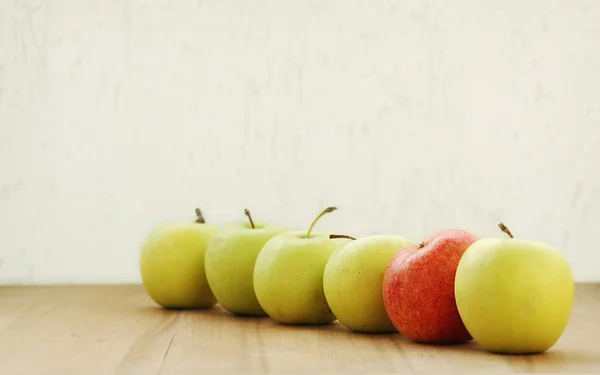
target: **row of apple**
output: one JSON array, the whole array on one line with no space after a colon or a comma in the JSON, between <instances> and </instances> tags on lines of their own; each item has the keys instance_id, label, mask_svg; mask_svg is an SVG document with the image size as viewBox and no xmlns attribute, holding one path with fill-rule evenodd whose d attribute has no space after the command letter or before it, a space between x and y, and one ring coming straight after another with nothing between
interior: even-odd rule
<instances>
[{"instance_id":1,"label":"row of apple","mask_svg":"<svg viewBox=\"0 0 600 375\"><path fill-rule=\"evenodd\" d=\"M399 333L413 341L429 344L446 344L466 342L474 339L489 351L500 353L539 353L550 349L562 335L570 318L574 299L574 282L569 264L560 251L546 243L515 238L505 225L498 224L505 237L481 239L464 229L443 229L416 243L398 234L376 234L357 239L347 235L312 231L325 214L335 211L337 207L327 207L312 223L307 231L293 230L261 221L255 222L249 211L244 210L248 220L221 226L206 223L200 210L196 209L197 219L192 223L172 223L159 226L150 233L143 244L140 261L142 281L149 296L160 306L177 309L210 308L218 304L232 314L250 316L267 316L283 324L317 325L338 321L352 331L368 333Z\"/></svg>"}]
</instances>

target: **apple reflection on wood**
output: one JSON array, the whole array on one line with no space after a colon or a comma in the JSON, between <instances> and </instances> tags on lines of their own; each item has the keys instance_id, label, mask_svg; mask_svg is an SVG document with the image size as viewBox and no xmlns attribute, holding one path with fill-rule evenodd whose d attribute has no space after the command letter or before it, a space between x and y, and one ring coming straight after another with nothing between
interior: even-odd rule
<instances>
[{"instance_id":1,"label":"apple reflection on wood","mask_svg":"<svg viewBox=\"0 0 600 375\"><path fill-rule=\"evenodd\" d=\"M410 340L428 345L461 343L474 340L490 352L518 354L540 353L549 350L561 337L571 316L574 300L574 281L570 265L559 250L545 243L515 238L503 223L498 225L508 238L480 238L464 229L446 229L435 232L423 240L414 242L399 234L375 234L357 239L348 235L313 230L324 215L336 211L337 207L328 207L317 216L306 231L293 230L261 220L255 222L248 208L244 212L248 220L219 225L207 224L200 209L196 209L196 221L164 224L153 229L142 244L140 259L140 273L146 292L155 303L167 309L208 309L218 304L233 315L268 317L282 324L309 325L328 324L336 320L351 331L366 333L398 333Z\"/></svg>"}]
</instances>

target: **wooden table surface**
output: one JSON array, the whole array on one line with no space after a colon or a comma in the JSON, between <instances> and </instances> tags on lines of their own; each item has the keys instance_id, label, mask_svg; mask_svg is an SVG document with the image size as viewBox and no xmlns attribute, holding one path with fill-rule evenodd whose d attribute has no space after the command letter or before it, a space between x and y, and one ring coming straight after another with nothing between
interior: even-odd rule
<instances>
[{"instance_id":1,"label":"wooden table surface","mask_svg":"<svg viewBox=\"0 0 600 375\"><path fill-rule=\"evenodd\" d=\"M241 318L231 316L218 308L202 311L167 311L155 306L140 286L61 286L39 287L0 287L0 375L26 375L157 374L341 374L362 373L366 374L419 373L445 374L494 373L575 373L600 374L600 284L579 284L577 288L576 303L569 326L559 342L547 354L528 356L503 356L487 353L473 343L456 346L429 346L410 343L398 335L369 335L352 333L337 324L315 327L295 327L279 325L268 318Z\"/></svg>"}]
</instances>

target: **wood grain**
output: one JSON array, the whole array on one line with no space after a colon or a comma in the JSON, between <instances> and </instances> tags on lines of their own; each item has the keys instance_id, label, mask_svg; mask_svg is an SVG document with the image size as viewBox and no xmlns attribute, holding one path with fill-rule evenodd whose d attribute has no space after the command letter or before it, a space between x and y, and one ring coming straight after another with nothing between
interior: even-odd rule
<instances>
[{"instance_id":1,"label":"wood grain","mask_svg":"<svg viewBox=\"0 0 600 375\"><path fill-rule=\"evenodd\" d=\"M600 284L579 284L577 288L576 303L569 326L560 341L547 354L528 356L501 356L488 353L473 343L456 346L427 346L408 342L399 335L369 335L353 333L338 324L309 327L282 326L267 318L248 318L234 317L218 308L201 311L169 311L156 307L140 286L84 286L0 287L0 374L23 375L117 374L121 375L154 374L170 375L207 374L398 374L466 374L555 373L600 374Z\"/></svg>"}]
</instances>

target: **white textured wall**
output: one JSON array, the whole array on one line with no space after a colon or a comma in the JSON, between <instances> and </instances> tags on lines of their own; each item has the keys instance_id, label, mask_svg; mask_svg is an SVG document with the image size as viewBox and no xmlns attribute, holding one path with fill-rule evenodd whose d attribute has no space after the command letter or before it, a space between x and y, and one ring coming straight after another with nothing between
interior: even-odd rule
<instances>
[{"instance_id":1,"label":"white textured wall","mask_svg":"<svg viewBox=\"0 0 600 375\"><path fill-rule=\"evenodd\" d=\"M220 223L244 218L243 208L252 208L255 217L303 229L325 205L337 204L341 210L322 220L318 228L358 235L393 231L417 239L444 227L466 227L481 236L501 235L495 224L503 219L517 236L548 241L565 251L580 282L600 279L600 1L358 1L266 1L234 0L188 1L22 0L0 2L0 283L138 282L138 247L151 226L166 220L193 220L194 207L202 206L209 221Z\"/></svg>"}]
</instances>

